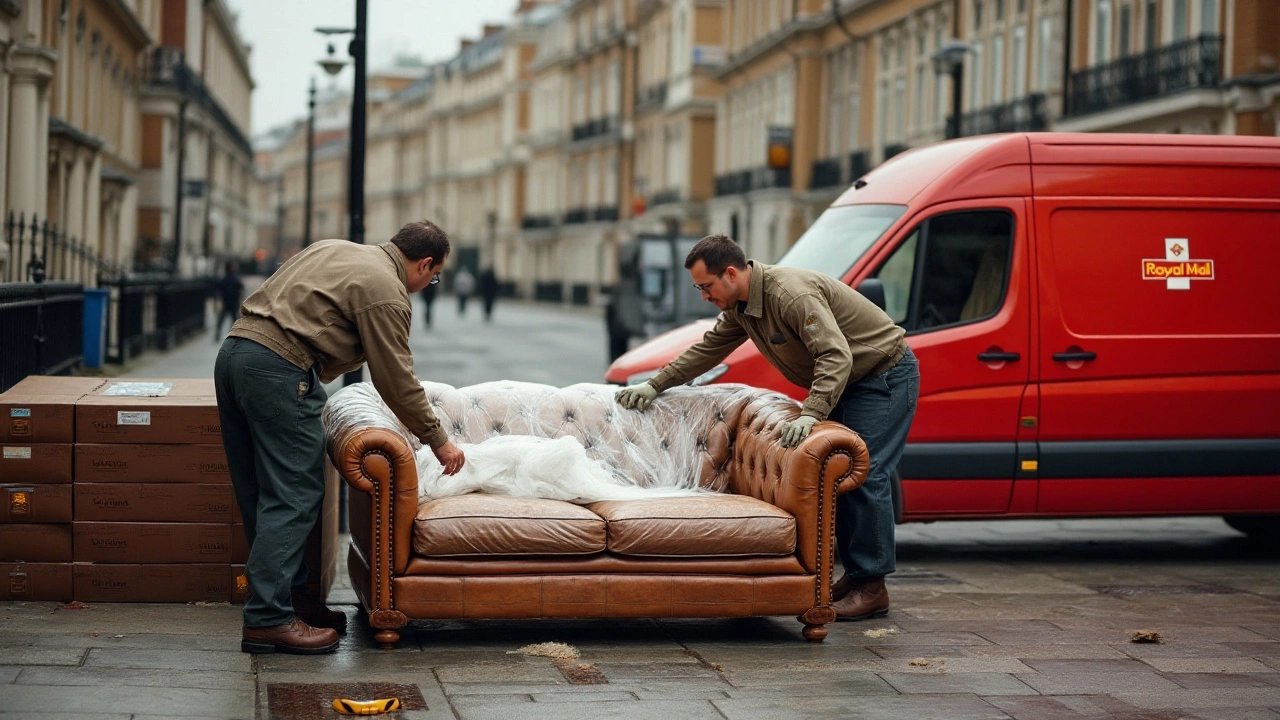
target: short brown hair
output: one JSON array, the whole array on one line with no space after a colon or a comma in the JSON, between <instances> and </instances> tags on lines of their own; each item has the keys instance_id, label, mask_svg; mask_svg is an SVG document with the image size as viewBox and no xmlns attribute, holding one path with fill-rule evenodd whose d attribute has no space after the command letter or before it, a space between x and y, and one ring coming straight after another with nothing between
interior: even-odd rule
<instances>
[{"instance_id":1,"label":"short brown hair","mask_svg":"<svg viewBox=\"0 0 1280 720\"><path fill-rule=\"evenodd\" d=\"M690 269L698 260L702 260L708 272L714 275L720 275L730 266L742 270L747 268L747 261L744 253L739 245L726 235L716 234L704 237L691 249L686 258L685 268Z\"/></svg>"},{"instance_id":2,"label":"short brown hair","mask_svg":"<svg viewBox=\"0 0 1280 720\"><path fill-rule=\"evenodd\" d=\"M409 261L416 261L432 257L434 265L443 263L450 251L450 244L446 233L429 219L409 223L403 226L390 241L399 249Z\"/></svg>"}]
</instances>

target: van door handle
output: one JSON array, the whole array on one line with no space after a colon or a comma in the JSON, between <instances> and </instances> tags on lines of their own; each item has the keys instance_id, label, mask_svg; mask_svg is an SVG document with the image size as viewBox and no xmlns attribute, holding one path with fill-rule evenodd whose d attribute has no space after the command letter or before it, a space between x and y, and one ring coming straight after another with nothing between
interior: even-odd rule
<instances>
[{"instance_id":1,"label":"van door handle","mask_svg":"<svg viewBox=\"0 0 1280 720\"><path fill-rule=\"evenodd\" d=\"M977 360L984 362L991 362L1006 361L1010 362L1020 360L1020 354L1015 352L988 351L977 354Z\"/></svg>"},{"instance_id":2,"label":"van door handle","mask_svg":"<svg viewBox=\"0 0 1280 720\"><path fill-rule=\"evenodd\" d=\"M1069 351L1071 352L1053 353L1052 360L1056 362L1087 361L1091 361L1096 359L1096 353L1087 351Z\"/></svg>"}]
</instances>

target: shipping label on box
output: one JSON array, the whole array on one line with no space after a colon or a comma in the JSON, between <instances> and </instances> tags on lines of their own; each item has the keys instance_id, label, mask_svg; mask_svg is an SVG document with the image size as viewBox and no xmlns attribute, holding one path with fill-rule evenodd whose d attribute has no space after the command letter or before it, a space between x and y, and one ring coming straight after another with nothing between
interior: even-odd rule
<instances>
[{"instance_id":1,"label":"shipping label on box","mask_svg":"<svg viewBox=\"0 0 1280 720\"><path fill-rule=\"evenodd\" d=\"M230 524L194 523L124 522L87 522L75 521L75 562L114 563L230 563L232 550Z\"/></svg>"},{"instance_id":2,"label":"shipping label on box","mask_svg":"<svg viewBox=\"0 0 1280 720\"><path fill-rule=\"evenodd\" d=\"M73 566L74 599L85 602L226 602L233 596L233 577L229 564L95 564L78 562Z\"/></svg>"},{"instance_id":3,"label":"shipping label on box","mask_svg":"<svg viewBox=\"0 0 1280 720\"><path fill-rule=\"evenodd\" d=\"M75 447L75 482L178 483L230 483L230 473L222 444L147 444L77 443Z\"/></svg>"},{"instance_id":4,"label":"shipping label on box","mask_svg":"<svg viewBox=\"0 0 1280 720\"><path fill-rule=\"evenodd\" d=\"M73 599L73 572L71 563L0 563L0 601L67 601Z\"/></svg>"},{"instance_id":5,"label":"shipping label on box","mask_svg":"<svg viewBox=\"0 0 1280 720\"><path fill-rule=\"evenodd\" d=\"M70 523L72 519L72 484L20 485L0 484L0 523Z\"/></svg>"},{"instance_id":6,"label":"shipping label on box","mask_svg":"<svg viewBox=\"0 0 1280 720\"><path fill-rule=\"evenodd\" d=\"M187 484L165 483L138 484L130 483L76 483L75 488L75 519L79 521L231 523L236 517L234 496L230 484Z\"/></svg>"},{"instance_id":7,"label":"shipping label on box","mask_svg":"<svg viewBox=\"0 0 1280 720\"><path fill-rule=\"evenodd\" d=\"M0 396L0 443L13 443L23 445L34 443L70 443L74 441L75 419L74 405L81 398L99 388L106 382L102 378L29 376Z\"/></svg>"},{"instance_id":8,"label":"shipping label on box","mask_svg":"<svg viewBox=\"0 0 1280 720\"><path fill-rule=\"evenodd\" d=\"M44 484L49 483L72 483L73 457L73 445L69 443L36 443L23 445L5 444L0 447L0 483Z\"/></svg>"},{"instance_id":9,"label":"shipping label on box","mask_svg":"<svg viewBox=\"0 0 1280 720\"><path fill-rule=\"evenodd\" d=\"M72 562L72 524L28 523L0 523L0 562L63 563Z\"/></svg>"}]
</instances>

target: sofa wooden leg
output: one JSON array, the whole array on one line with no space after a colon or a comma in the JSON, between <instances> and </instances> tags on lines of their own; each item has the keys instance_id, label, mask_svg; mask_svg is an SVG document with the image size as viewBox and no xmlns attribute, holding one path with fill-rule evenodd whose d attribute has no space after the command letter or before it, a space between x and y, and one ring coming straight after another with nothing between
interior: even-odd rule
<instances>
[{"instance_id":1,"label":"sofa wooden leg","mask_svg":"<svg viewBox=\"0 0 1280 720\"><path fill-rule=\"evenodd\" d=\"M400 638L400 634L394 630L386 629L376 633L374 637L379 642L381 649L393 649Z\"/></svg>"},{"instance_id":2,"label":"sofa wooden leg","mask_svg":"<svg viewBox=\"0 0 1280 720\"><path fill-rule=\"evenodd\" d=\"M816 625L806 623L801 633L808 641L816 643L824 640L828 633L825 625Z\"/></svg>"}]
</instances>

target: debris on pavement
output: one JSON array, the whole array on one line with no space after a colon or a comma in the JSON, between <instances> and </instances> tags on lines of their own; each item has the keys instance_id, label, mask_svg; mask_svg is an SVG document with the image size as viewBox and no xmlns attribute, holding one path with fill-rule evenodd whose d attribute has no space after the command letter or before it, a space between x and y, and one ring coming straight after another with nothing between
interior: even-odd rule
<instances>
[{"instance_id":1,"label":"debris on pavement","mask_svg":"<svg viewBox=\"0 0 1280 720\"><path fill-rule=\"evenodd\" d=\"M883 638L888 636L897 632L896 628L882 628L880 629L866 630L863 634L868 637L875 638Z\"/></svg>"},{"instance_id":2,"label":"debris on pavement","mask_svg":"<svg viewBox=\"0 0 1280 720\"><path fill-rule=\"evenodd\" d=\"M930 661L923 658L917 658L910 661L909 665L913 667L928 667L931 663Z\"/></svg>"},{"instance_id":3,"label":"debris on pavement","mask_svg":"<svg viewBox=\"0 0 1280 720\"><path fill-rule=\"evenodd\" d=\"M508 655L517 653L529 656L538 656L561 660L577 660L580 656L579 651L571 645L557 642L544 642L546 643L533 644L525 646L516 651L509 651Z\"/></svg>"},{"instance_id":4,"label":"debris on pavement","mask_svg":"<svg viewBox=\"0 0 1280 720\"><path fill-rule=\"evenodd\" d=\"M78 601L71 601L65 603L62 607L62 609L71 610L79 610L90 609L91 605Z\"/></svg>"},{"instance_id":5,"label":"debris on pavement","mask_svg":"<svg viewBox=\"0 0 1280 720\"><path fill-rule=\"evenodd\" d=\"M609 684L608 680L600 670L592 665L586 663L578 664L563 660L559 660L554 663L571 685L588 685Z\"/></svg>"},{"instance_id":6,"label":"debris on pavement","mask_svg":"<svg viewBox=\"0 0 1280 720\"><path fill-rule=\"evenodd\" d=\"M1152 630L1138 630L1132 632L1130 642L1135 643L1150 643L1161 644L1165 641L1163 637L1159 632Z\"/></svg>"}]
</instances>

